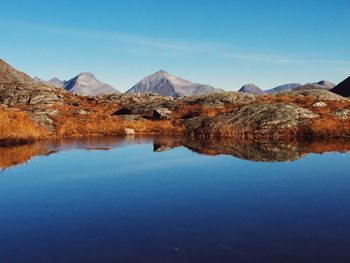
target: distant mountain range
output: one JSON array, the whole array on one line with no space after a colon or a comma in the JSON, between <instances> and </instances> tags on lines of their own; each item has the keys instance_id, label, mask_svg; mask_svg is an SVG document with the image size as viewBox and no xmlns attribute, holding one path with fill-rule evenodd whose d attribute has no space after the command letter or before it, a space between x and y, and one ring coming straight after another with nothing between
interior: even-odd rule
<instances>
[{"instance_id":1,"label":"distant mountain range","mask_svg":"<svg viewBox=\"0 0 350 263\"><path fill-rule=\"evenodd\" d=\"M83 72L68 81L62 81L56 77L46 81L36 77L33 79L38 82L51 84L55 86L63 88L70 92L81 95L86 96L94 96L102 94L110 94L112 93L119 94L120 92L110 85L103 83L96 79L96 77L91 73L87 72Z\"/></svg>"},{"instance_id":2,"label":"distant mountain range","mask_svg":"<svg viewBox=\"0 0 350 263\"><path fill-rule=\"evenodd\" d=\"M211 86L203 84L193 83L187 80L182 79L171 74L162 70L148 76L139 82L125 93L154 93L163 96L168 96L179 97L197 95L201 95L219 92L225 92L220 89L216 89Z\"/></svg>"},{"instance_id":3,"label":"distant mountain range","mask_svg":"<svg viewBox=\"0 0 350 263\"><path fill-rule=\"evenodd\" d=\"M61 87L75 94L95 96L95 95L111 93L119 94L120 92L110 85L100 82L92 73L86 72L81 73L75 77L67 81L61 80L55 77L47 81L36 77L33 79L26 74L15 69L4 61L0 59L0 83L31 82L29 83L39 82L53 85L57 87ZM214 88L209 85L194 83L171 74L165 71L161 70L148 76L139 82L125 93L154 93L163 96L184 97L182 96L203 95L213 93L224 92L224 90ZM346 97L350 97L350 76L347 79L337 85L325 80L313 83L309 83L302 85L298 83L292 83L284 84L268 90L263 90L254 84L245 84L238 92L260 95L295 90L325 89Z\"/></svg>"},{"instance_id":4,"label":"distant mountain range","mask_svg":"<svg viewBox=\"0 0 350 263\"><path fill-rule=\"evenodd\" d=\"M291 90L296 88L302 85L298 83L287 83L289 84L284 84L268 90L265 90L265 92L270 94L271 93L275 93Z\"/></svg>"},{"instance_id":5,"label":"distant mountain range","mask_svg":"<svg viewBox=\"0 0 350 263\"><path fill-rule=\"evenodd\" d=\"M313 83L309 83L302 85L298 83L290 83L281 85L271 89L265 90L259 89L256 85L252 84L247 84L242 87L239 91L240 92L249 93L255 95L259 95L270 94L288 91L306 90L315 89L321 89L330 90L336 85L326 80L323 80L318 82Z\"/></svg>"}]
</instances>

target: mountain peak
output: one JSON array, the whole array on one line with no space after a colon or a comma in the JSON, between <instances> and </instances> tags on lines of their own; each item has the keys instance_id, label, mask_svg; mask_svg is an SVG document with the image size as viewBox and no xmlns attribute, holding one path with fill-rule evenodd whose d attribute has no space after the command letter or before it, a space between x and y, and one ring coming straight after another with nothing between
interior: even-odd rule
<instances>
[{"instance_id":1,"label":"mountain peak","mask_svg":"<svg viewBox=\"0 0 350 263\"><path fill-rule=\"evenodd\" d=\"M127 93L154 93L163 96L183 97L184 96L198 95L207 94L217 92L223 92L208 85L193 83L187 80L178 77L170 73L163 70L160 70L146 77L129 90L128 89Z\"/></svg>"},{"instance_id":2,"label":"mountain peak","mask_svg":"<svg viewBox=\"0 0 350 263\"><path fill-rule=\"evenodd\" d=\"M255 95L263 95L266 93L263 90L258 87L253 83L249 83L244 85L243 85L239 91L239 92L252 94Z\"/></svg>"},{"instance_id":3,"label":"mountain peak","mask_svg":"<svg viewBox=\"0 0 350 263\"><path fill-rule=\"evenodd\" d=\"M325 87L325 88L330 90L331 89L336 86L334 85L336 84L334 84L331 82L327 80L322 80L314 84L317 84Z\"/></svg>"},{"instance_id":4,"label":"mountain peak","mask_svg":"<svg viewBox=\"0 0 350 263\"><path fill-rule=\"evenodd\" d=\"M95 75L90 72L82 72L76 76L78 77L76 78L85 78L96 79Z\"/></svg>"},{"instance_id":5,"label":"mountain peak","mask_svg":"<svg viewBox=\"0 0 350 263\"><path fill-rule=\"evenodd\" d=\"M65 82L64 83L64 88L69 91L73 93L74 93L87 96L89 95L93 96L101 94L114 93L121 93L118 91L110 85L103 83L96 79L96 78L93 73L87 72L83 72L81 73L75 77Z\"/></svg>"}]
</instances>

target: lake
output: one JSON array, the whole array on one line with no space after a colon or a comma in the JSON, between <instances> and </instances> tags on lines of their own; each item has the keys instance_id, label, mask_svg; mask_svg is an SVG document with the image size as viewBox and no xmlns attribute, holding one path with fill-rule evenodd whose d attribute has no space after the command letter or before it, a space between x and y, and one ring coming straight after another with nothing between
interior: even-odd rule
<instances>
[{"instance_id":1,"label":"lake","mask_svg":"<svg viewBox=\"0 0 350 263\"><path fill-rule=\"evenodd\" d=\"M283 144L214 142L190 140L181 138L162 138L142 137L112 138L89 139L40 142L33 144L0 149L0 165L2 169L0 177L0 263L29 263L104 262L113 263L160 262L164 263L183 262L217 263L234 262L308 262L350 262L350 151L349 143L338 141Z\"/></svg>"}]
</instances>

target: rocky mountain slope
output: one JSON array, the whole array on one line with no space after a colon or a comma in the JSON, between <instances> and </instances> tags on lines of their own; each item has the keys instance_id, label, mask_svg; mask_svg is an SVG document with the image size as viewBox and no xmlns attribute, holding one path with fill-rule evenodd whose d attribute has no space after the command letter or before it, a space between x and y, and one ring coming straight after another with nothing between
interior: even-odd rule
<instances>
[{"instance_id":1,"label":"rocky mountain slope","mask_svg":"<svg viewBox=\"0 0 350 263\"><path fill-rule=\"evenodd\" d=\"M103 83L96 79L96 78L92 73L86 72L82 72L84 73L81 73L75 77L69 80L64 83L64 88L68 91L77 94L85 96L96 96L96 95L112 93L116 94L121 93L111 86L107 84Z\"/></svg>"},{"instance_id":2,"label":"rocky mountain slope","mask_svg":"<svg viewBox=\"0 0 350 263\"><path fill-rule=\"evenodd\" d=\"M331 88L331 92L333 92L342 96L346 97L350 97L350 77L349 77L343 81L336 86L332 89Z\"/></svg>"},{"instance_id":3,"label":"rocky mountain slope","mask_svg":"<svg viewBox=\"0 0 350 263\"><path fill-rule=\"evenodd\" d=\"M193 83L187 80L182 79L171 74L165 71L161 70L147 77L142 80L129 90L125 93L142 93L146 94L151 93L157 94L163 96L182 97L186 96L201 95L219 92L223 92L224 90L216 89L208 85Z\"/></svg>"},{"instance_id":4,"label":"rocky mountain slope","mask_svg":"<svg viewBox=\"0 0 350 263\"><path fill-rule=\"evenodd\" d=\"M4 61L0 59L0 83L5 83L24 82L31 82L34 80L26 74L22 72L17 70L8 64Z\"/></svg>"}]
</instances>

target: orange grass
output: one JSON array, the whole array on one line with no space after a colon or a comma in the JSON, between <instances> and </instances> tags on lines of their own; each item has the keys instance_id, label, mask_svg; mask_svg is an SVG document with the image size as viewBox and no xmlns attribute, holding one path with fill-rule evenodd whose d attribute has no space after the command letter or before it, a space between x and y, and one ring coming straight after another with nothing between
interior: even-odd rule
<instances>
[{"instance_id":1,"label":"orange grass","mask_svg":"<svg viewBox=\"0 0 350 263\"><path fill-rule=\"evenodd\" d=\"M8 144L24 141L30 141L43 138L47 136L47 131L44 129L36 125L29 117L25 112L15 111L6 110L1 108L0 111L0 142Z\"/></svg>"}]
</instances>

